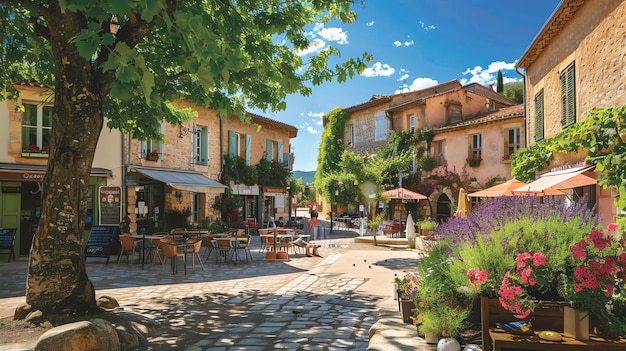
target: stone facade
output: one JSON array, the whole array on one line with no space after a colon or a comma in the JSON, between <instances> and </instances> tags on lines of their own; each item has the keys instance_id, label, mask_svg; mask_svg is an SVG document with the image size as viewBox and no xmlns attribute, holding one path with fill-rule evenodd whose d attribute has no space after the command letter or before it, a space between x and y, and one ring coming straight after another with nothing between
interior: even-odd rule
<instances>
[{"instance_id":1,"label":"stone facade","mask_svg":"<svg viewBox=\"0 0 626 351\"><path fill-rule=\"evenodd\" d=\"M517 66L525 70L525 82L527 142L531 145L544 138L550 138L565 128L562 122L562 92L560 75L565 69L574 65L575 108L574 123L583 121L590 109L616 107L626 104L626 21L626 0L566 0L561 3L518 62ZM617 210L613 202L614 192L595 186L595 193L598 212L603 223L607 224L613 221ZM552 160L550 167L554 170L565 168L584 162L585 153L561 155ZM543 91L543 136L537 133L537 107L542 105L535 102L535 97Z\"/></svg>"}]
</instances>

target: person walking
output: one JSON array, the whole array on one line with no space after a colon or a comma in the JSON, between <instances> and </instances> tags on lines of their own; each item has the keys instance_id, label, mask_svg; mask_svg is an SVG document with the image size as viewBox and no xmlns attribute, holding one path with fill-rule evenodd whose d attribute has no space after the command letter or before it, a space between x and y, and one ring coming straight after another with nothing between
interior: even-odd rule
<instances>
[{"instance_id":1,"label":"person walking","mask_svg":"<svg viewBox=\"0 0 626 351\"><path fill-rule=\"evenodd\" d=\"M313 231L313 235L312 238L314 243L317 244L317 237L319 225L318 218L318 212L314 209L313 209L310 214L310 218L307 225L307 233L311 235L311 230Z\"/></svg>"}]
</instances>

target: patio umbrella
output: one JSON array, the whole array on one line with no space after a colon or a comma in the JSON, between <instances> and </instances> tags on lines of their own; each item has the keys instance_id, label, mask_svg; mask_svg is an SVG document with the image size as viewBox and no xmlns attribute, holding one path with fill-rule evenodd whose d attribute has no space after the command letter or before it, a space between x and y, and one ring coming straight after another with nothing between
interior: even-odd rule
<instances>
[{"instance_id":1,"label":"patio umbrella","mask_svg":"<svg viewBox=\"0 0 626 351\"><path fill-rule=\"evenodd\" d=\"M409 190L401 187L393 189L383 192L381 195L386 198L393 200L411 200L415 201L424 200L428 198L426 196ZM402 219L402 212L400 217ZM405 211L400 211L403 212Z\"/></svg>"},{"instance_id":2,"label":"patio umbrella","mask_svg":"<svg viewBox=\"0 0 626 351\"><path fill-rule=\"evenodd\" d=\"M424 200L428 198L426 196L409 190L401 187L386 191L381 194L383 196L391 199L412 200Z\"/></svg>"},{"instance_id":3,"label":"patio umbrella","mask_svg":"<svg viewBox=\"0 0 626 351\"><path fill-rule=\"evenodd\" d=\"M504 183L485 189L470 194L467 196L474 197L488 197L511 196L536 195L538 196L549 195L564 195L564 193L554 189L546 189L546 192L542 193L525 192L515 191L513 190L527 185L527 183L514 179L512 179Z\"/></svg>"},{"instance_id":4,"label":"patio umbrella","mask_svg":"<svg viewBox=\"0 0 626 351\"><path fill-rule=\"evenodd\" d=\"M408 213L406 224L406 235L409 245L411 248L415 248L415 225L414 221L410 212Z\"/></svg>"},{"instance_id":5,"label":"patio umbrella","mask_svg":"<svg viewBox=\"0 0 626 351\"><path fill-rule=\"evenodd\" d=\"M456 215L462 218L466 217L470 207L466 192L462 187L459 191L458 205L457 208Z\"/></svg>"}]
</instances>

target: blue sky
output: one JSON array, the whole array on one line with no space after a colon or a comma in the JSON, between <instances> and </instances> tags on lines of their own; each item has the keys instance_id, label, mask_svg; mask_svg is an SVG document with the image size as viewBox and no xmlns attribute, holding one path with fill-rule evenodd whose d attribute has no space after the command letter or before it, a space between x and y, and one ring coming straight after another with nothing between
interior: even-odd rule
<instances>
[{"instance_id":1,"label":"blue sky","mask_svg":"<svg viewBox=\"0 0 626 351\"><path fill-rule=\"evenodd\" d=\"M390 95L407 90L417 90L455 79L464 84L476 82L486 85L495 84L498 69L502 70L505 83L522 79L515 71L514 65L528 47L558 5L561 0L382 0L366 0L365 6L355 5L359 20L351 24L331 23L309 27L309 37L318 45L310 50L319 50L330 45L340 48L343 57L357 57L364 52L370 53L374 58L365 72L344 83L325 84L313 88L313 94L307 97L292 95L287 98L287 110L278 113L258 112L263 115L298 127L298 136L290 142L295 156L294 170L310 171L315 170L322 129L321 120L323 114L338 106L347 107L366 101L374 94ZM299 53L305 61L308 53Z\"/></svg>"}]
</instances>

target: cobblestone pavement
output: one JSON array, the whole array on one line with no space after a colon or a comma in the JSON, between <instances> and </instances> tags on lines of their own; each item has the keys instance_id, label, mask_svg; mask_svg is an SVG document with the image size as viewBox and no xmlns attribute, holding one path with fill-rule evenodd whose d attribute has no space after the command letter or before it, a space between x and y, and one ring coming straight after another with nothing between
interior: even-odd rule
<instances>
[{"instance_id":1,"label":"cobblestone pavement","mask_svg":"<svg viewBox=\"0 0 626 351\"><path fill-rule=\"evenodd\" d=\"M161 326L157 335L150 338L145 350L225 351L238 350L367 350L370 328L376 321L377 313L382 307L394 308L392 278L404 269L415 267L420 254L410 250L354 243L355 232L336 231L319 240L321 257L307 257L301 254L291 254L289 261L266 261L258 249L260 242L259 237L253 237L252 252L255 260L234 265L217 264L211 255L202 271L196 262L196 272L172 274L168 264L159 275L160 266L133 264L117 264L112 257L108 265L104 259L88 258L87 273L97 289L96 296L108 295L114 297L125 310L139 313L157 320ZM14 308L24 301L24 287L26 279L26 261L0 263L0 317L12 315Z\"/></svg>"}]
</instances>

